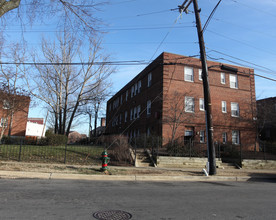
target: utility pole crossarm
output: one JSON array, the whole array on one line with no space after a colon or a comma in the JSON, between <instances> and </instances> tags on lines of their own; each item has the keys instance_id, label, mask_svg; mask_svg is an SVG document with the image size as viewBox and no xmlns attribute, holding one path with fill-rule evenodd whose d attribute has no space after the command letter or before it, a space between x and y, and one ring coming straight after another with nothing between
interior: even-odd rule
<instances>
[{"instance_id":1,"label":"utility pole crossarm","mask_svg":"<svg viewBox=\"0 0 276 220\"><path fill-rule=\"evenodd\" d=\"M192 2L194 0L190 0L189 3L188 0L185 0L182 5L177 6L179 7L179 12L182 13L184 11L187 15L188 12L188 8ZM186 6L184 5L188 2L188 4Z\"/></svg>"}]
</instances>

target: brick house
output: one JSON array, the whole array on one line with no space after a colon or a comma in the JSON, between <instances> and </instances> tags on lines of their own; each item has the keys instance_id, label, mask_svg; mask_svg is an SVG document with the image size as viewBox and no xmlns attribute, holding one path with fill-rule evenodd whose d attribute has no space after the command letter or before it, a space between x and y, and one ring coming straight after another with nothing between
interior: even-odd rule
<instances>
[{"instance_id":1,"label":"brick house","mask_svg":"<svg viewBox=\"0 0 276 220\"><path fill-rule=\"evenodd\" d=\"M261 140L272 141L276 142L276 97L269 97L271 98L260 99L262 100L257 100L257 113L258 123L258 127L260 138Z\"/></svg>"},{"instance_id":2,"label":"brick house","mask_svg":"<svg viewBox=\"0 0 276 220\"><path fill-rule=\"evenodd\" d=\"M26 130L30 100L30 97L22 95L10 95L1 91L0 94L1 99L0 100L0 131L1 137L10 133L10 136L14 136L16 137L21 136L25 136ZM12 119L12 124L11 121L11 117Z\"/></svg>"},{"instance_id":3,"label":"brick house","mask_svg":"<svg viewBox=\"0 0 276 220\"><path fill-rule=\"evenodd\" d=\"M201 63L199 59L164 52L159 56L141 72L118 92L107 102L107 121L106 134L123 134L129 137L136 137L143 134L150 135L154 135L162 137L164 146L171 139L192 140L206 145L206 134L203 87L201 75ZM256 141L256 106L254 74L253 69L208 61L210 91L212 103L212 114L214 129L214 141L221 143L226 143L245 146L249 149L254 149Z\"/></svg>"}]
</instances>

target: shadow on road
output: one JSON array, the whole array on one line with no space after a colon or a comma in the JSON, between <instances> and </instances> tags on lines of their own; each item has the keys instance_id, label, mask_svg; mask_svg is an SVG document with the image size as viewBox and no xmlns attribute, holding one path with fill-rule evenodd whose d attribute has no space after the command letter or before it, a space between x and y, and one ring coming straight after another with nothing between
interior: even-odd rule
<instances>
[{"instance_id":1,"label":"shadow on road","mask_svg":"<svg viewBox=\"0 0 276 220\"><path fill-rule=\"evenodd\" d=\"M250 181L254 182L252 181L257 182L275 182L276 184L276 174L272 173L251 173L250 176L251 178L247 181L252 182Z\"/></svg>"}]
</instances>

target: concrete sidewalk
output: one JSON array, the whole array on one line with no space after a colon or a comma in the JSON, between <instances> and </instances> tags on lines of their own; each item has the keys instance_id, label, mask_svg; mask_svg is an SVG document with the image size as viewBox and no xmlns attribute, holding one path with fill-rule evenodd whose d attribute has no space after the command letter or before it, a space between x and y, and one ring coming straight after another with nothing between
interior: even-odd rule
<instances>
[{"instance_id":1,"label":"concrete sidewalk","mask_svg":"<svg viewBox=\"0 0 276 220\"><path fill-rule=\"evenodd\" d=\"M2 162L0 164L0 178L16 179L21 178L44 179L65 179L80 180L125 181L258 181L267 180L276 181L276 170L254 170L232 169L217 169L217 175L213 176L205 176L202 169L194 168L181 169L175 168L156 168L150 167L146 168L126 167L117 167L109 166L109 173L110 175L100 172L100 166L80 166L74 165L52 164L31 163L9 162Z\"/></svg>"}]
</instances>

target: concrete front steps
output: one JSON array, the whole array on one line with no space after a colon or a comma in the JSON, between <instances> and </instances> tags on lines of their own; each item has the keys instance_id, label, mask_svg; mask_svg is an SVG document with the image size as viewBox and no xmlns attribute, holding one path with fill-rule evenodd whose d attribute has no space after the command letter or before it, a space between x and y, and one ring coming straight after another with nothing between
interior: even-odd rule
<instances>
[{"instance_id":1,"label":"concrete front steps","mask_svg":"<svg viewBox=\"0 0 276 220\"><path fill-rule=\"evenodd\" d=\"M151 160L147 152L143 150L137 150L136 155L136 161L135 166L138 167L152 167L153 165Z\"/></svg>"},{"instance_id":2,"label":"concrete front steps","mask_svg":"<svg viewBox=\"0 0 276 220\"><path fill-rule=\"evenodd\" d=\"M157 158L157 166L163 168L202 168L206 167L207 159L207 158L179 157L159 156ZM234 169L236 168L235 164L227 163L222 163L222 161L218 159L216 159L216 165L218 168L225 169Z\"/></svg>"}]
</instances>

